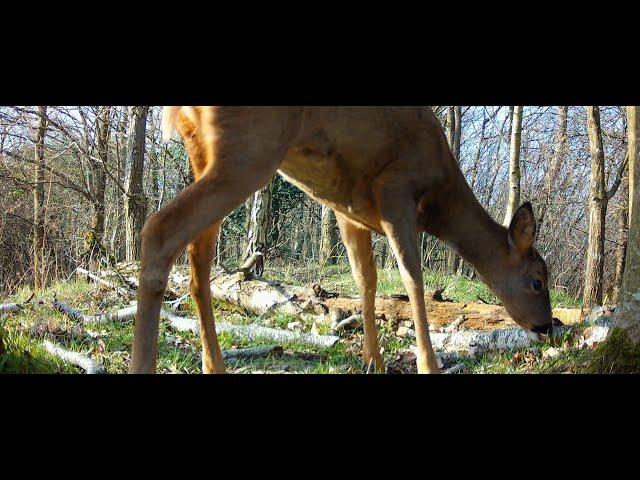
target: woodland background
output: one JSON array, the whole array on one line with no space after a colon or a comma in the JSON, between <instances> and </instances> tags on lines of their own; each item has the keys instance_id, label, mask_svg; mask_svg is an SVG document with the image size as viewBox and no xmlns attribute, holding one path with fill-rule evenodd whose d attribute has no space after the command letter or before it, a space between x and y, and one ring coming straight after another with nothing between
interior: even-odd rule
<instances>
[{"instance_id":1,"label":"woodland background","mask_svg":"<svg viewBox=\"0 0 640 480\"><path fill-rule=\"evenodd\" d=\"M77 266L93 269L139 258L139 232L148 216L157 211L192 181L187 154L177 134L168 144L161 141L161 106L0 106L0 295L8 297L27 284L37 291L54 282L71 278ZM452 150L476 196L498 222L510 219L514 206L526 200L532 201L539 223L538 248L550 267L550 286L586 306L616 302L623 276L628 232L627 118L625 106L424 106L433 110L446 130ZM322 273L322 267L347 264L346 255L340 241L333 214L278 177L226 218L217 247L216 262L232 266L241 262L261 243L267 246L267 265L292 265ZM422 234L420 241L424 271L475 278L475 271L437 240ZM385 270L396 267L385 237L376 236L374 245L377 265ZM187 263L185 254L178 262Z\"/></svg>"}]
</instances>

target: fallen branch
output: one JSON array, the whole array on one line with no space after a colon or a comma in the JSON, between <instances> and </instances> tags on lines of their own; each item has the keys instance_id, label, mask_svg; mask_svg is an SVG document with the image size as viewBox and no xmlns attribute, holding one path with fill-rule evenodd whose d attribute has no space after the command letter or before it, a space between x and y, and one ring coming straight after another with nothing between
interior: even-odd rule
<instances>
[{"instance_id":1,"label":"fallen branch","mask_svg":"<svg viewBox=\"0 0 640 480\"><path fill-rule=\"evenodd\" d=\"M32 293L28 299L22 303L18 304L17 303L5 304L0 304L0 313L3 312L17 312L21 310L26 305L30 303L35 296L35 293Z\"/></svg>"},{"instance_id":2,"label":"fallen branch","mask_svg":"<svg viewBox=\"0 0 640 480\"><path fill-rule=\"evenodd\" d=\"M88 356L83 354L67 350L49 341L44 341L43 344L44 348L51 354L63 360L81 368L85 371L86 374L104 374L105 371L104 367L93 360Z\"/></svg>"},{"instance_id":3,"label":"fallen branch","mask_svg":"<svg viewBox=\"0 0 640 480\"><path fill-rule=\"evenodd\" d=\"M266 339L278 342L297 342L323 348L329 348L333 346L339 341L339 337L299 333L254 325L237 325L225 322L218 322L216 326L217 333L228 332L251 340L258 339ZM82 323L100 323L120 321L127 321L135 318L137 311L137 306L131 306L112 313L108 313L97 315L87 315L55 299L53 305L57 310L73 319ZM189 331L199 336L199 321L193 318L181 317L162 308L160 316L165 320L176 330L182 332Z\"/></svg>"},{"instance_id":4,"label":"fallen branch","mask_svg":"<svg viewBox=\"0 0 640 480\"><path fill-rule=\"evenodd\" d=\"M126 289L113 283L108 281L89 271L79 267L75 270L80 274L85 275L93 280L114 290L119 294L125 296L129 297L134 295L134 292L132 290Z\"/></svg>"},{"instance_id":5,"label":"fallen branch","mask_svg":"<svg viewBox=\"0 0 640 480\"><path fill-rule=\"evenodd\" d=\"M443 371L443 374L450 374L448 375L455 374L460 374L465 372L467 368L465 364L460 363L455 365L454 366Z\"/></svg>"},{"instance_id":6,"label":"fallen branch","mask_svg":"<svg viewBox=\"0 0 640 480\"><path fill-rule=\"evenodd\" d=\"M360 315L353 315L337 323L333 329L332 328L332 333L339 333L343 331L348 328L355 327L359 323L363 322L363 317Z\"/></svg>"},{"instance_id":7,"label":"fallen branch","mask_svg":"<svg viewBox=\"0 0 640 480\"><path fill-rule=\"evenodd\" d=\"M107 313L96 315L86 315L78 310L71 307L56 299L53 303L53 307L60 312L74 320L84 324L91 323L97 323L122 322L134 319L137 312L137 306L135 305L111 313Z\"/></svg>"},{"instance_id":8,"label":"fallen branch","mask_svg":"<svg viewBox=\"0 0 640 480\"><path fill-rule=\"evenodd\" d=\"M445 334L446 333L452 333L458 331L462 325L462 324L466 322L468 318L464 315L461 315L451 324L444 329Z\"/></svg>"},{"instance_id":9,"label":"fallen branch","mask_svg":"<svg viewBox=\"0 0 640 480\"><path fill-rule=\"evenodd\" d=\"M248 275L253 268L260 260L260 259L264 258L264 253L258 250L256 250L235 272L242 272Z\"/></svg>"},{"instance_id":10,"label":"fallen branch","mask_svg":"<svg viewBox=\"0 0 640 480\"><path fill-rule=\"evenodd\" d=\"M317 347L326 348L330 348L336 344L340 338L336 336L326 336L295 332L256 325L240 325L224 322L216 322L216 333L228 332L234 335L245 338L249 340L263 339L270 340L280 343L301 343ZM188 331L199 335L200 328L199 323L196 319L183 317L179 317L163 310L160 316L171 324L174 329L183 332Z\"/></svg>"},{"instance_id":11,"label":"fallen branch","mask_svg":"<svg viewBox=\"0 0 640 480\"><path fill-rule=\"evenodd\" d=\"M230 360L236 360L241 359L245 360L249 359L264 358L270 356L282 356L284 352L283 346L269 346L267 347L258 347L223 351L223 357L225 361Z\"/></svg>"},{"instance_id":12,"label":"fallen branch","mask_svg":"<svg viewBox=\"0 0 640 480\"><path fill-rule=\"evenodd\" d=\"M22 306L21 304L0 304L0 312L17 312L21 310Z\"/></svg>"}]
</instances>

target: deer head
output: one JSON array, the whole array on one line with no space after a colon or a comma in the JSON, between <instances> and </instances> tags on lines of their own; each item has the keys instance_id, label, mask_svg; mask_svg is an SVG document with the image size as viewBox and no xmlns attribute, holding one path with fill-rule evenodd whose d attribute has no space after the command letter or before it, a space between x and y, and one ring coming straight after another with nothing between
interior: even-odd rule
<instances>
[{"instance_id":1,"label":"deer head","mask_svg":"<svg viewBox=\"0 0 640 480\"><path fill-rule=\"evenodd\" d=\"M548 285L548 272L546 263L534 247L536 237L537 227L532 205L528 201L517 210L506 232L506 254L502 255L496 254L492 262L492 268L490 272L485 272L483 279L502 301L506 309L515 322L528 331L529 336L537 340L541 340L541 334L549 334L552 330L552 313Z\"/></svg>"}]
</instances>

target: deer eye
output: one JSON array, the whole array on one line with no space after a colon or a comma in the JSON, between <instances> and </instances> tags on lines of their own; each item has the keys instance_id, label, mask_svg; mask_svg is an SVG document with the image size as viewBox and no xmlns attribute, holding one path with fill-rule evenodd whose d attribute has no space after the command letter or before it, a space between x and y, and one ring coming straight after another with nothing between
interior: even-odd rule
<instances>
[{"instance_id":1,"label":"deer eye","mask_svg":"<svg viewBox=\"0 0 640 480\"><path fill-rule=\"evenodd\" d=\"M541 292L543 288L543 285L541 281L539 280L535 280L533 283L533 287L536 292Z\"/></svg>"}]
</instances>

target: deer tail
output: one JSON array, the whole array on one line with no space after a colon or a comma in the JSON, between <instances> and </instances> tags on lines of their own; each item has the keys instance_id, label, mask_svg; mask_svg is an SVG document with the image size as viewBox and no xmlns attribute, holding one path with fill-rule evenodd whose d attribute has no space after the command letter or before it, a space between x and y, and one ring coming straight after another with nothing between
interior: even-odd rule
<instances>
[{"instance_id":1,"label":"deer tail","mask_svg":"<svg viewBox=\"0 0 640 480\"><path fill-rule=\"evenodd\" d=\"M177 119L179 113L182 107L180 106L165 106L163 110L162 121L162 131L163 141L168 142L171 138Z\"/></svg>"}]
</instances>

